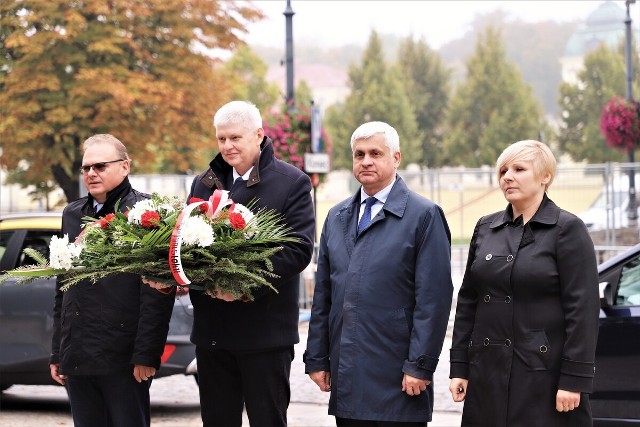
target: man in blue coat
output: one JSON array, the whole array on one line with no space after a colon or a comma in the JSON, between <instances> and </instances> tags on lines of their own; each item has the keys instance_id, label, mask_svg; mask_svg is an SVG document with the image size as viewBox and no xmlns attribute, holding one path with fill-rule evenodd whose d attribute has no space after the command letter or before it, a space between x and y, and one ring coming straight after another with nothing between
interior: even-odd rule
<instances>
[{"instance_id":1,"label":"man in blue coat","mask_svg":"<svg viewBox=\"0 0 640 427\"><path fill-rule=\"evenodd\" d=\"M431 420L433 404L433 376L442 347L451 306L452 290L450 259L450 231L441 208L429 200L409 190L404 181L396 174L401 158L398 134L394 128L383 122L368 122L357 128L351 138L354 177L361 183L361 189L353 196L331 209L327 216L321 236L314 297L305 357L306 371L322 391L330 391L329 414L335 415L337 426L423 426Z\"/></svg>"}]
</instances>

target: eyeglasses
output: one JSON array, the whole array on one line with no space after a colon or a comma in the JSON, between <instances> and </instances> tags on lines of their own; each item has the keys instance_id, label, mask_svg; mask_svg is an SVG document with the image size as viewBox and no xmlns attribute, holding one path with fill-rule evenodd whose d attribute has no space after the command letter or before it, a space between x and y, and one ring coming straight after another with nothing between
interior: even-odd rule
<instances>
[{"instance_id":1,"label":"eyeglasses","mask_svg":"<svg viewBox=\"0 0 640 427\"><path fill-rule=\"evenodd\" d=\"M87 174L92 169L96 172L102 172L106 169L108 164L112 163L125 161L125 159L120 159L111 161L104 162L100 162L89 165L81 166L80 168L80 172L84 174Z\"/></svg>"}]
</instances>

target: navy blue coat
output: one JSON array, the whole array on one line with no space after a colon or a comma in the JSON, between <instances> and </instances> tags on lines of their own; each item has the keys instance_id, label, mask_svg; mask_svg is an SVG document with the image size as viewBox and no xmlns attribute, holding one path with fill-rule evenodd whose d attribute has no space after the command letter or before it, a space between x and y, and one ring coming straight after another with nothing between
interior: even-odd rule
<instances>
[{"instance_id":1,"label":"navy blue coat","mask_svg":"<svg viewBox=\"0 0 640 427\"><path fill-rule=\"evenodd\" d=\"M306 372L330 371L332 388L328 414L350 419L408 422L426 422L431 420L433 401L433 383L420 396L409 396L401 390L404 373L418 378L432 380L441 351L451 307L452 287L450 261L450 232L442 210L432 202L409 190L403 180L398 177L382 209L373 219L369 227L356 237L360 191L330 210L322 231L314 297L305 359Z\"/></svg>"},{"instance_id":2,"label":"navy blue coat","mask_svg":"<svg viewBox=\"0 0 640 427\"><path fill-rule=\"evenodd\" d=\"M272 257L274 271L279 277L271 282L278 292L265 288L253 292L255 300L251 302L236 301L228 302L212 298L198 290L190 289L190 295L194 308L194 322L191 339L194 344L211 350L219 348L237 352L249 352L293 345L299 341L298 328L299 311L298 306L300 274L310 263L314 245L315 221L311 193L311 184L308 176L295 167L275 158L271 140L265 137L262 143L260 156L246 183L233 183L231 166L218 154L210 164L210 168L194 179L189 197L208 199L215 189L227 189L235 202L246 205L252 200L257 200L254 211L264 208L275 210L283 215L286 225L292 228L294 236L300 239L298 243L284 243L284 248Z\"/></svg>"}]
</instances>

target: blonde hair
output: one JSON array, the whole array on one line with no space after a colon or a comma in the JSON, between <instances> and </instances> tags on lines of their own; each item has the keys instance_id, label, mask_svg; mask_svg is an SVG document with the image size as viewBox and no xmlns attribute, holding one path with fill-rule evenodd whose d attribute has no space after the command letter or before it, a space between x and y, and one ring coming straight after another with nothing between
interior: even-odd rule
<instances>
[{"instance_id":1,"label":"blonde hair","mask_svg":"<svg viewBox=\"0 0 640 427\"><path fill-rule=\"evenodd\" d=\"M101 144L108 144L112 146L116 149L117 155L123 160L129 160L128 152L126 146L117 138L110 134L96 134L86 139L83 144L83 151L85 151L90 147L94 145Z\"/></svg>"},{"instance_id":2,"label":"blonde hair","mask_svg":"<svg viewBox=\"0 0 640 427\"><path fill-rule=\"evenodd\" d=\"M501 170L509 163L522 161L532 163L534 175L538 178L543 178L547 173L551 177L545 186L545 192L549 188L556 174L557 165L555 157L549 147L544 143L534 140L522 140L514 143L507 147L498 158L496 164L497 181L500 182L501 174Z\"/></svg>"}]
</instances>

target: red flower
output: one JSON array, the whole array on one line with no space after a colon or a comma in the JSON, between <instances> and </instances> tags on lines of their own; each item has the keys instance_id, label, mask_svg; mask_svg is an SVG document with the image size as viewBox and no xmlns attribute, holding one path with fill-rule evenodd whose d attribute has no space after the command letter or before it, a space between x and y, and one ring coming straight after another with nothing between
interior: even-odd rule
<instances>
[{"instance_id":1,"label":"red flower","mask_svg":"<svg viewBox=\"0 0 640 427\"><path fill-rule=\"evenodd\" d=\"M304 171L304 153L311 153L311 107L291 102L295 107L296 113L291 115L284 111L276 112L272 112L267 115L263 123L265 134L271 138L273 142L274 152L276 157ZM331 154L331 142L324 129L321 129L321 144L324 152Z\"/></svg>"},{"instance_id":2,"label":"red flower","mask_svg":"<svg viewBox=\"0 0 640 427\"><path fill-rule=\"evenodd\" d=\"M204 202L205 200L195 197L191 197L189 200L189 204L201 202ZM199 210L203 213L205 213L208 211L208 207L206 203L205 205L204 203L198 206Z\"/></svg>"},{"instance_id":3,"label":"red flower","mask_svg":"<svg viewBox=\"0 0 640 427\"><path fill-rule=\"evenodd\" d=\"M640 104L636 101L628 101L620 97L614 97L604 106L601 118L601 130L606 139L608 145L620 149L626 150L640 145Z\"/></svg>"},{"instance_id":4,"label":"red flower","mask_svg":"<svg viewBox=\"0 0 640 427\"><path fill-rule=\"evenodd\" d=\"M158 213L154 211L147 211L142 214L141 219L141 225L146 228L157 228L160 222L160 217Z\"/></svg>"},{"instance_id":5,"label":"red flower","mask_svg":"<svg viewBox=\"0 0 640 427\"><path fill-rule=\"evenodd\" d=\"M246 226L246 222L241 214L237 212L230 212L228 217L231 224L233 228L237 230L241 230L245 228Z\"/></svg>"},{"instance_id":6,"label":"red flower","mask_svg":"<svg viewBox=\"0 0 640 427\"><path fill-rule=\"evenodd\" d=\"M109 223L113 221L113 219L117 216L113 213L109 213L111 214L108 214L99 221L100 227L104 229L105 228L107 227Z\"/></svg>"}]
</instances>

